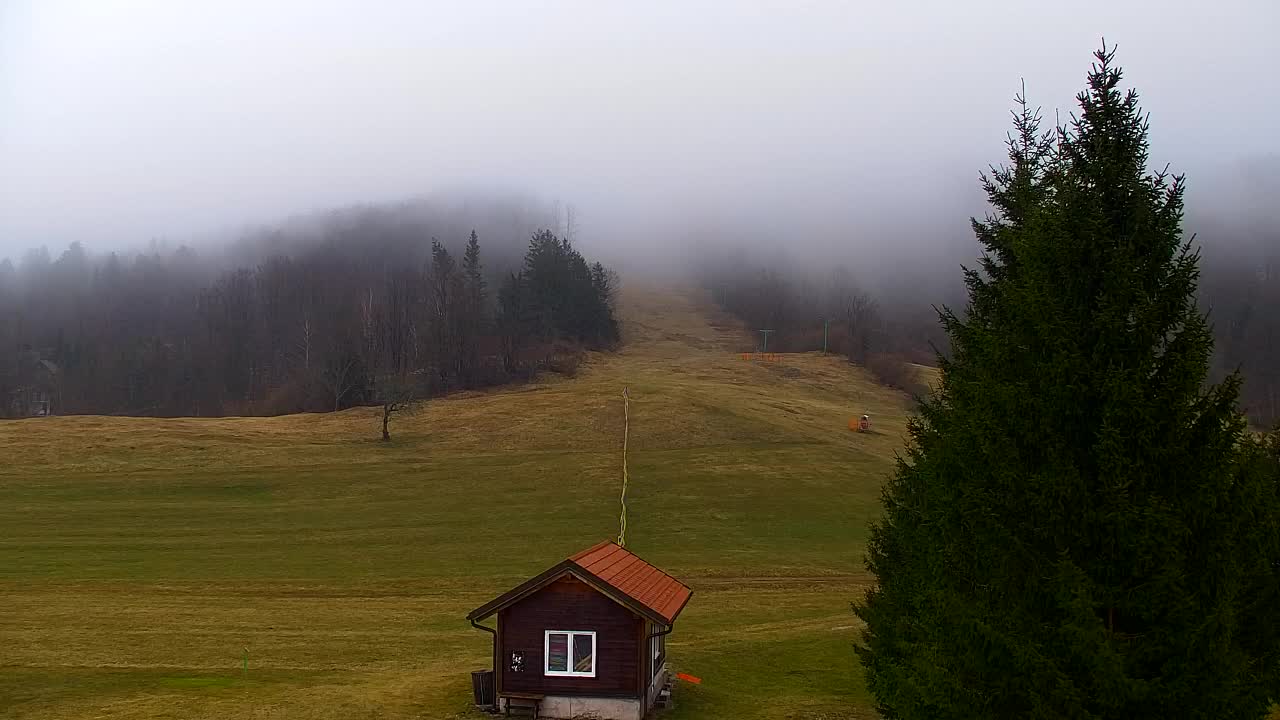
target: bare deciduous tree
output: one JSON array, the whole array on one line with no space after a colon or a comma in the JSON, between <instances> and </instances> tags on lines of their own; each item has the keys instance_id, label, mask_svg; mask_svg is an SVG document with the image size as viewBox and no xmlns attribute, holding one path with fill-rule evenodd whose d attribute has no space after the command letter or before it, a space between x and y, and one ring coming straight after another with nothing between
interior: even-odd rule
<instances>
[{"instance_id":1,"label":"bare deciduous tree","mask_svg":"<svg viewBox=\"0 0 1280 720\"><path fill-rule=\"evenodd\" d=\"M402 375L386 375L380 377L375 384L375 396L382 408L381 425L381 441L390 442L389 424L393 414L413 411L425 395L413 378Z\"/></svg>"}]
</instances>

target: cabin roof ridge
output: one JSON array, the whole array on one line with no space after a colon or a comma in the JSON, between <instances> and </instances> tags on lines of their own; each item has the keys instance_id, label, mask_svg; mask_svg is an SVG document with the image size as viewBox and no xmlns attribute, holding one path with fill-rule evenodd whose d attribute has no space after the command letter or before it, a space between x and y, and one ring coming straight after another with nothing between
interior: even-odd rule
<instances>
[{"instance_id":1,"label":"cabin roof ridge","mask_svg":"<svg viewBox=\"0 0 1280 720\"><path fill-rule=\"evenodd\" d=\"M639 614L666 625L671 625L687 603L692 591L687 585L613 540L604 540L573 555L473 611L467 617L472 621L485 618L535 592L568 572Z\"/></svg>"}]
</instances>

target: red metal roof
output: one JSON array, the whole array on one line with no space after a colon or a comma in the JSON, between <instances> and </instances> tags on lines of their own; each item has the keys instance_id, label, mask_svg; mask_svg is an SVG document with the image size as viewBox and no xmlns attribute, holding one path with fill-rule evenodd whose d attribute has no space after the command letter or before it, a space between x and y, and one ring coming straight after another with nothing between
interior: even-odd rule
<instances>
[{"instance_id":1,"label":"red metal roof","mask_svg":"<svg viewBox=\"0 0 1280 720\"><path fill-rule=\"evenodd\" d=\"M673 622L693 593L687 586L612 541L606 541L571 556L569 561L632 600L654 612L669 624Z\"/></svg>"},{"instance_id":2,"label":"red metal roof","mask_svg":"<svg viewBox=\"0 0 1280 720\"><path fill-rule=\"evenodd\" d=\"M692 594L690 588L612 541L605 541L572 556L471 612L467 617L473 622L487 617L537 591L567 573L573 573L602 593L650 620L671 625L687 603Z\"/></svg>"}]
</instances>

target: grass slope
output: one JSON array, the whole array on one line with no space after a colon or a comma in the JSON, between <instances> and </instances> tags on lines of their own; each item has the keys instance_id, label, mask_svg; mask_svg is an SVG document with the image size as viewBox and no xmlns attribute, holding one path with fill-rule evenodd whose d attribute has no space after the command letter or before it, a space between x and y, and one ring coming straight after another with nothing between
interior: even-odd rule
<instances>
[{"instance_id":1,"label":"grass slope","mask_svg":"<svg viewBox=\"0 0 1280 720\"><path fill-rule=\"evenodd\" d=\"M471 718L469 671L487 666L490 639L462 619L469 610L577 550L617 534L622 387L632 393L628 546L691 584L696 594L668 642L672 667L704 678L701 686L681 685L670 718L846 718L873 716L851 646L857 629L847 605L867 582L861 562L868 520L876 513L879 489L904 435L907 401L835 357L787 354L778 364L745 363L735 352L750 340L687 290L648 289L627 293L622 306L627 344L618 354L592 357L575 379L554 378L519 388L449 397L393 422L393 443L381 444L374 410L268 418L162 420L90 417L44 418L0 423L0 716L7 718ZM851 434L847 420L870 412L877 433Z\"/></svg>"}]
</instances>

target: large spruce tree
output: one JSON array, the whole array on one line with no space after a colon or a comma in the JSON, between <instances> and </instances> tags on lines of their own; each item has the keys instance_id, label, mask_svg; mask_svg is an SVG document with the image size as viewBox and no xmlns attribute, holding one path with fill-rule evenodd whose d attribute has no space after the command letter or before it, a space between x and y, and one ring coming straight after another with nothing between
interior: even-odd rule
<instances>
[{"instance_id":1,"label":"large spruce tree","mask_svg":"<svg viewBox=\"0 0 1280 720\"><path fill-rule=\"evenodd\" d=\"M964 317L943 310L953 356L942 361L940 385L913 421L908 449L884 492L885 517L874 527L867 562L879 583L855 609L867 626L859 652L880 711L889 718L1254 718L1264 716L1275 678L1274 619L1258 607L1275 576L1253 553L1261 543L1250 498L1258 498L1261 473L1242 470L1243 423L1235 408L1238 379L1205 386L1211 341L1206 321L1194 305L1198 257L1182 235L1183 179L1148 170L1147 122L1134 91L1120 91L1121 72L1104 46L1069 125L1041 134L1038 116L1020 95L1008 165L994 170L983 182L995 212L973 226L985 250L980 270L966 272L970 301Z\"/></svg>"}]
</instances>

